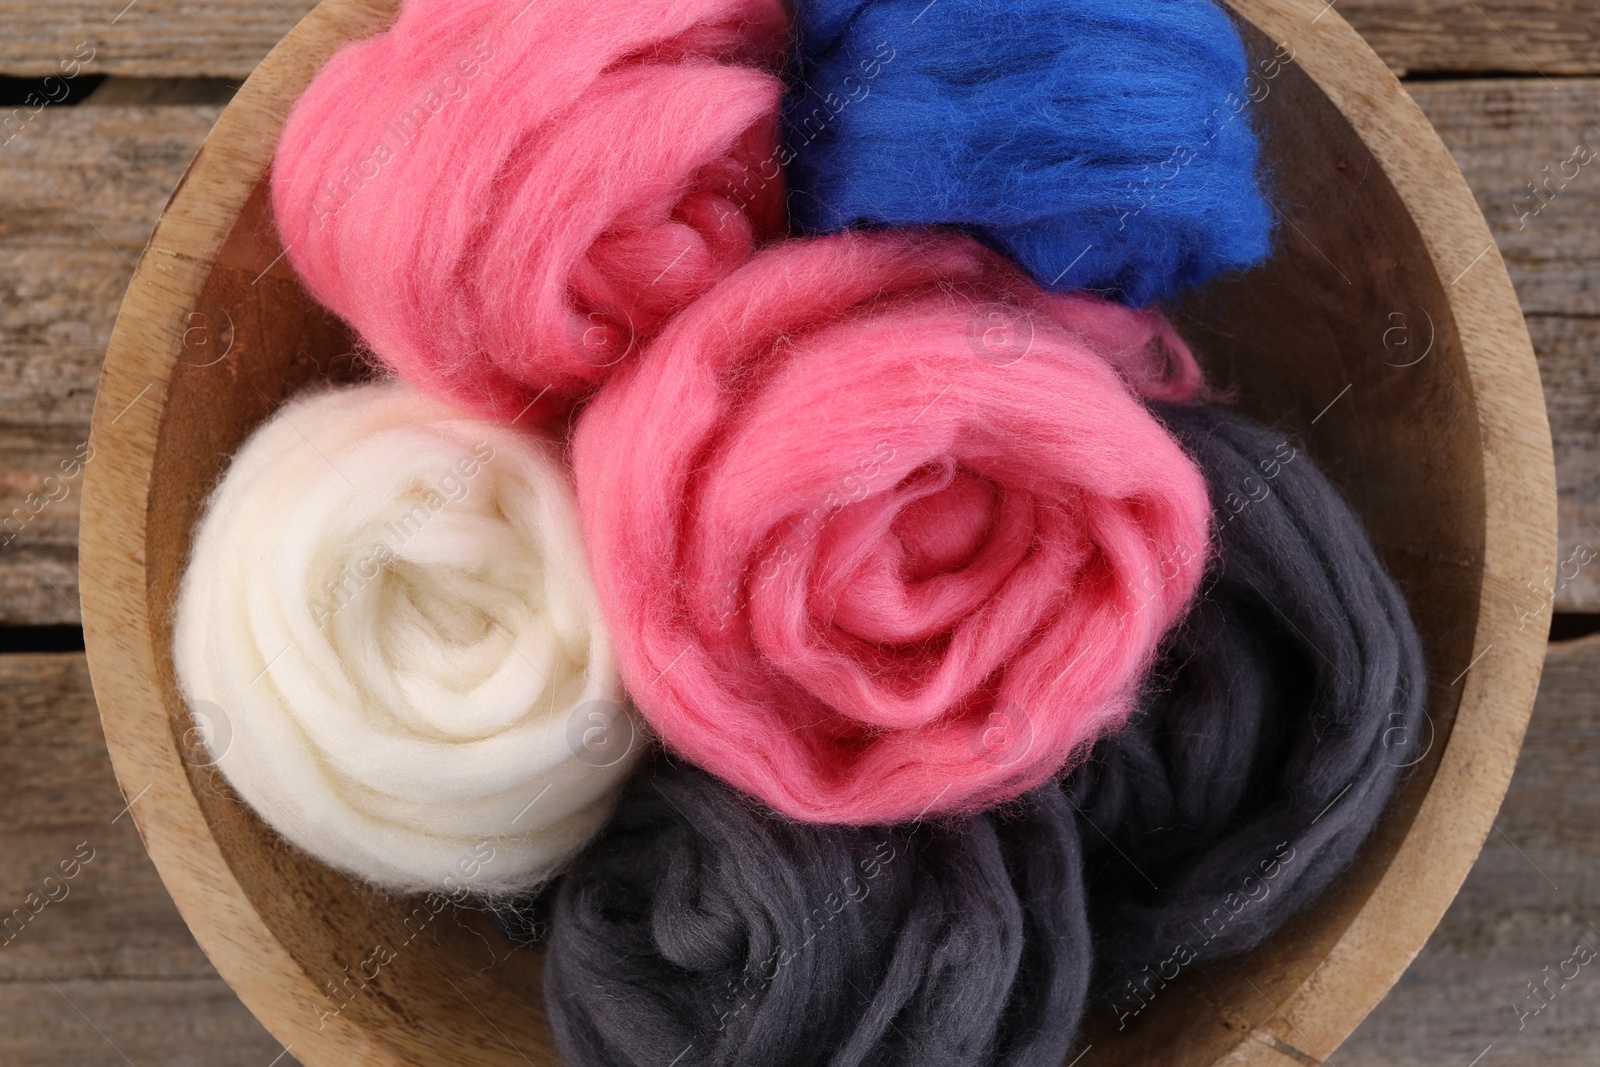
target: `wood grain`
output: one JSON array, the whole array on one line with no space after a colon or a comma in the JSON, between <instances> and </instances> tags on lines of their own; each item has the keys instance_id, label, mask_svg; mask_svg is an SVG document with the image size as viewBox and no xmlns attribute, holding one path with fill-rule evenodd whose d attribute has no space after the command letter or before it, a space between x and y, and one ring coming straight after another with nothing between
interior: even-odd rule
<instances>
[{"instance_id":1,"label":"wood grain","mask_svg":"<svg viewBox=\"0 0 1600 1067\"><path fill-rule=\"evenodd\" d=\"M151 77L223 77L242 81L278 41L315 5L315 0L132 0L0 0L0 25L7 29L0 43L0 74L40 76L57 73L60 62L75 55L86 42L95 58L82 66L86 72Z\"/></svg>"},{"instance_id":2,"label":"wood grain","mask_svg":"<svg viewBox=\"0 0 1600 1067\"><path fill-rule=\"evenodd\" d=\"M1492 833L1459 896L1412 967L1332 1061L1343 1067L1465 1067L1492 1045L1477 1067L1534 1064L1544 1067L1593 1067L1600 1024L1600 959L1583 967L1564 988L1556 981L1549 1007L1519 1020L1534 1007L1526 982L1545 980L1544 967L1557 972L1579 942L1600 952L1600 763L1593 754L1600 737L1600 637L1550 646L1536 706L1512 782Z\"/></svg>"},{"instance_id":3,"label":"wood grain","mask_svg":"<svg viewBox=\"0 0 1600 1067\"><path fill-rule=\"evenodd\" d=\"M1507 72L1536 75L1600 73L1600 39L1593 0L1334 0L1332 6L1350 22L1396 73L1438 73Z\"/></svg>"},{"instance_id":4,"label":"wood grain","mask_svg":"<svg viewBox=\"0 0 1600 1067\"><path fill-rule=\"evenodd\" d=\"M222 982L193 940L150 862L112 773L83 655L0 655L0 811L0 913L13 921L0 935L0 1060L9 1067L72 1067L125 1063L112 1044L136 1063L265 1067L281 1049ZM20 925L13 908L29 917Z\"/></svg>"},{"instance_id":5,"label":"wood grain","mask_svg":"<svg viewBox=\"0 0 1600 1067\"><path fill-rule=\"evenodd\" d=\"M1555 445L1560 501L1561 560L1574 559L1572 581L1555 574L1557 611L1600 611L1600 556L1587 566L1576 566L1591 552L1600 553L1600 348L1600 79L1580 78L1549 83L1542 80L1489 80L1415 84L1408 87L1468 178L1516 286L1539 357ZM1549 593L1542 579L1528 595ZM1600 9L1594 9L1596 38L1600 40ZM1580 164L1587 151L1595 158Z\"/></svg>"},{"instance_id":6,"label":"wood grain","mask_svg":"<svg viewBox=\"0 0 1600 1067\"><path fill-rule=\"evenodd\" d=\"M84 41L96 50L86 71L148 77L223 77L242 80L284 33L310 9L314 0L137 0L125 7L125 0L0 0L0 22L8 31L0 43L0 73L41 76L55 72L61 59L72 56ZM1592 0L1335 0L1334 6L1397 73L1501 71L1551 74L1600 73L1600 48Z\"/></svg>"},{"instance_id":7,"label":"wood grain","mask_svg":"<svg viewBox=\"0 0 1600 1067\"><path fill-rule=\"evenodd\" d=\"M200 979L58 979L0 984L0 1017L6 1021L0 1037L0 1059L9 1067L126 1067L130 1064L159 1064L163 1067L297 1067L297 1063L249 1014L219 977Z\"/></svg>"},{"instance_id":8,"label":"wood grain","mask_svg":"<svg viewBox=\"0 0 1600 1067\"><path fill-rule=\"evenodd\" d=\"M157 216L221 109L217 106L78 108L42 110L0 150L0 543L0 624L77 623L76 547L81 476L64 478L61 464L71 462L86 442L96 380L121 297Z\"/></svg>"}]
</instances>

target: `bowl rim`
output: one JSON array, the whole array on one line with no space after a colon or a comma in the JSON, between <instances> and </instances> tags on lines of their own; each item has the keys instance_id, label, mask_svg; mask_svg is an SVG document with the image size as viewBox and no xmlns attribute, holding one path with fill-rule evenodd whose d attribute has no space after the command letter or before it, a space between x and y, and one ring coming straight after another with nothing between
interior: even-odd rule
<instances>
[{"instance_id":1,"label":"bowl rim","mask_svg":"<svg viewBox=\"0 0 1600 1067\"><path fill-rule=\"evenodd\" d=\"M1534 353L1505 265L1469 187L1435 131L1390 70L1326 0L1225 0L1236 16L1273 40L1291 44L1296 62L1362 138L1414 221L1457 324L1479 422L1485 491L1484 546L1472 664L1452 684L1462 688L1455 722L1425 795L1382 877L1327 954L1264 1023L1241 1027L1218 1062L1280 1067L1286 1056L1313 1064L1348 1035L1398 979L1431 934L1475 861L1510 780L1537 689L1551 604L1519 614L1514 590L1556 557L1556 496L1551 440ZM151 858L190 929L219 972L266 1028L308 1062L408 1063L392 1035L380 1040L341 1016L319 1031L307 1009L321 994L252 904L207 824L169 727L169 712L156 685L162 655L153 637L146 552L149 489L171 372L182 353L186 309L193 308L240 210L268 170L275 139L293 102L329 55L346 41L379 31L392 19L400 0L323 0L267 55L219 118L167 204L134 273L113 330L95 402L90 440L97 461L86 469L80 536L80 577L87 658L114 769ZM1493 671L1474 669L1491 654Z\"/></svg>"}]
</instances>

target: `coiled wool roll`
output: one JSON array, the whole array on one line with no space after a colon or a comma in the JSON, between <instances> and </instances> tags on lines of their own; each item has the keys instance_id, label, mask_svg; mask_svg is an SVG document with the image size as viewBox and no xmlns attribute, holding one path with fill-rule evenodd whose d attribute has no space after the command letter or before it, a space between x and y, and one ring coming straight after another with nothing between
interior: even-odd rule
<instances>
[{"instance_id":1,"label":"coiled wool roll","mask_svg":"<svg viewBox=\"0 0 1600 1067\"><path fill-rule=\"evenodd\" d=\"M796 0L797 84L785 101L785 147L795 224L808 233L830 232L856 225L962 225L1017 260L1041 286L1100 292L1138 306L1263 260L1270 250L1274 216L1259 188L1260 150L1248 102L1264 98L1291 55L1266 57L1253 72L1238 32L1219 4L1202 0Z\"/></svg>"},{"instance_id":2,"label":"coiled wool roll","mask_svg":"<svg viewBox=\"0 0 1600 1067\"><path fill-rule=\"evenodd\" d=\"M1055 786L1028 795L1011 808L963 821L871 830L803 825L765 812L731 789L686 766L662 763L634 778L610 825L560 882L544 975L546 1002L564 1061L578 1067L704 1067L741 1064L787 1067L925 1064L1061 1067L1077 1027L1090 970L1077 837L1072 812Z\"/></svg>"},{"instance_id":3,"label":"coiled wool roll","mask_svg":"<svg viewBox=\"0 0 1600 1067\"><path fill-rule=\"evenodd\" d=\"M1256 945L1315 899L1350 862L1378 821L1405 768L1420 761L1433 741L1424 717L1427 681L1420 643L1404 599L1372 550L1362 525L1310 459L1280 435L1221 408L1171 408L1159 412L1205 472L1217 510L1220 549L1199 600L1171 638L1138 713L1124 730L1105 739L1067 785L1085 820L1099 994L1132 1014L1186 963L1238 954Z\"/></svg>"},{"instance_id":4,"label":"coiled wool roll","mask_svg":"<svg viewBox=\"0 0 1600 1067\"><path fill-rule=\"evenodd\" d=\"M407 0L393 28L337 52L298 101L280 137L272 173L272 204L288 259L314 296L352 325L389 366L421 388L480 414L509 421L536 404L533 417L592 388L664 321L786 227L776 125L789 21L776 0Z\"/></svg>"},{"instance_id":5,"label":"coiled wool roll","mask_svg":"<svg viewBox=\"0 0 1600 1067\"><path fill-rule=\"evenodd\" d=\"M599 828L638 752L608 633L599 616L570 486L555 443L457 414L395 382L321 391L290 402L257 430L233 460L199 524L177 604L173 657L182 691L204 721L211 758L242 799L283 836L324 862L382 886L405 890L452 888L492 896L544 881Z\"/></svg>"},{"instance_id":6,"label":"coiled wool roll","mask_svg":"<svg viewBox=\"0 0 1600 1067\"><path fill-rule=\"evenodd\" d=\"M631 694L660 737L676 751L794 819L855 824L890 823L931 813L973 811L1039 786L1093 738L1123 721L1160 636L1185 608L1205 565L1209 512L1199 471L1131 391L1181 398L1199 387L1192 357L1162 317L1087 298L1046 295L995 254L959 235L873 232L786 243L765 251L676 319L642 358L605 386L579 419L572 453L599 591Z\"/></svg>"}]
</instances>

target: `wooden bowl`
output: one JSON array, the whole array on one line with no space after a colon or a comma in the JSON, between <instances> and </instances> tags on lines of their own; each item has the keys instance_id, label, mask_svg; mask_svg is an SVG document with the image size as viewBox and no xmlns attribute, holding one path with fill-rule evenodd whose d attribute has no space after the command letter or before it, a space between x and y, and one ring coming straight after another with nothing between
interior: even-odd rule
<instances>
[{"instance_id":1,"label":"wooden bowl","mask_svg":"<svg viewBox=\"0 0 1600 1067\"><path fill-rule=\"evenodd\" d=\"M1473 863L1508 783L1538 683L1550 607L1525 590L1555 559L1555 493L1550 440L1537 370L1518 305L1485 222L1450 156L1398 82L1325 0L1231 0L1258 62L1255 82L1282 218L1280 251L1268 267L1196 294L1177 313L1218 380L1235 385L1245 411L1298 435L1354 503L1412 604L1430 662L1429 749L1361 858L1313 910L1242 961L1179 978L1124 1031L1104 1017L1090 1021L1084 1067L1145 1063L1173 1065L1321 1063L1385 993L1424 943ZM153 860L191 929L220 972L272 1033L305 1065L510 1065L558 1063L541 1000L539 953L513 950L473 912L380 894L302 856L243 808L207 762L175 684L170 652L172 605L195 516L226 458L283 398L314 377L349 374L351 337L306 296L282 260L262 179L289 105L343 42L378 31L394 16L395 0L324 0L265 60L221 117L166 209L133 278L111 341L95 410L81 532L83 607L90 666L115 769Z\"/></svg>"}]
</instances>

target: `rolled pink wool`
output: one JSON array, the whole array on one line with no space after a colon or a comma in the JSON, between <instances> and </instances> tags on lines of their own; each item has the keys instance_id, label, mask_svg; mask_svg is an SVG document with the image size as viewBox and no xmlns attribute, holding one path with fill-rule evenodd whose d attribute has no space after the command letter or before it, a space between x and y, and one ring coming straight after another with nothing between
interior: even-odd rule
<instances>
[{"instance_id":1,"label":"rolled pink wool","mask_svg":"<svg viewBox=\"0 0 1600 1067\"><path fill-rule=\"evenodd\" d=\"M508 420L560 407L600 382L669 317L747 259L758 243L786 227L776 119L789 23L779 0L407 0L391 29L338 51L296 103L279 141L272 171L271 198L286 256L313 295L357 330L369 349L419 388L486 417Z\"/></svg>"},{"instance_id":2,"label":"rolled pink wool","mask_svg":"<svg viewBox=\"0 0 1600 1067\"><path fill-rule=\"evenodd\" d=\"M954 234L878 231L787 242L765 250L671 322L645 353L606 384L578 420L573 447L580 506L604 614L614 633L626 685L666 746L791 817L812 822L874 824L987 807L1045 782L1132 711L1136 687L1162 635L1190 603L1208 554L1208 500L1202 475L1138 397L1192 398L1202 384L1193 357L1163 318L1081 295L1047 295L992 251Z\"/></svg>"}]
</instances>

